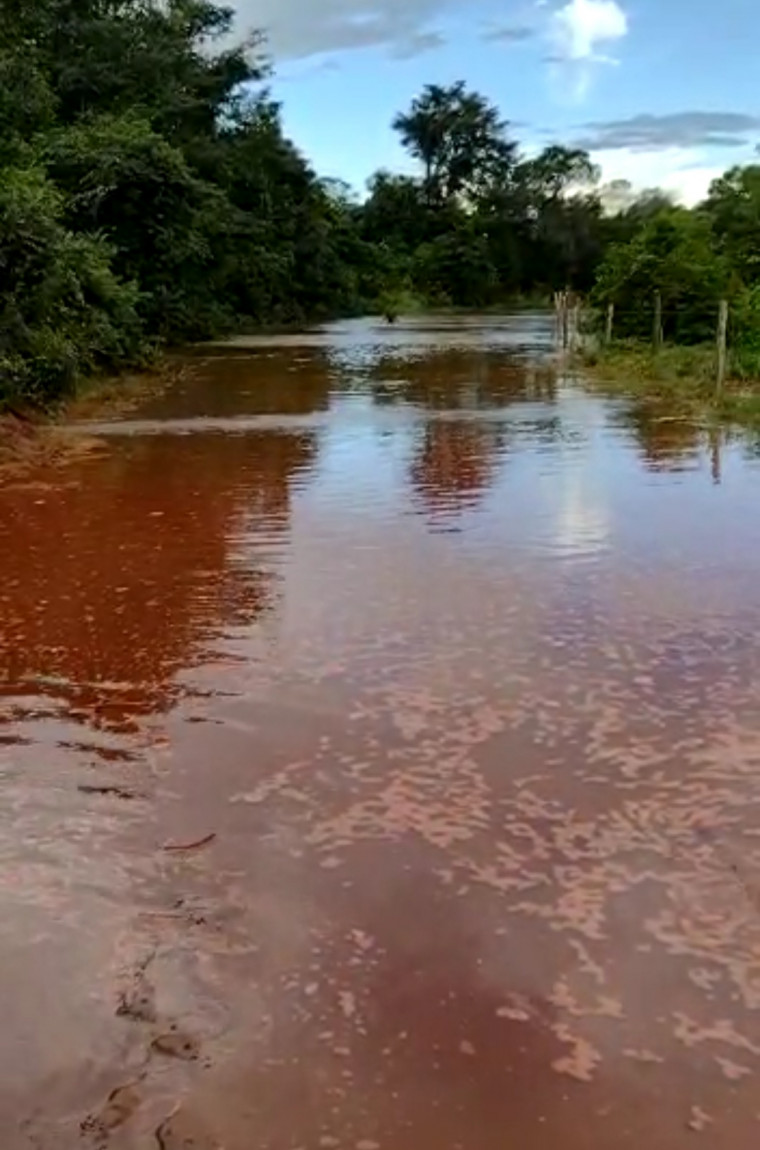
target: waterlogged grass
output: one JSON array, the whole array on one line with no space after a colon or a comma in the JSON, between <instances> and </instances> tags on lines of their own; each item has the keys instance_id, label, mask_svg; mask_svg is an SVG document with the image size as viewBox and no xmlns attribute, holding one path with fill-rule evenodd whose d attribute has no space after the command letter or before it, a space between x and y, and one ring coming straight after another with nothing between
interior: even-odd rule
<instances>
[{"instance_id":1,"label":"waterlogged grass","mask_svg":"<svg viewBox=\"0 0 760 1150\"><path fill-rule=\"evenodd\" d=\"M124 373L118 376L93 377L83 382L75 395L48 413L58 422L73 422L107 418L124 415L165 391L176 382L188 369L177 361L167 358L157 358L144 371Z\"/></svg>"},{"instance_id":2,"label":"waterlogged grass","mask_svg":"<svg viewBox=\"0 0 760 1150\"><path fill-rule=\"evenodd\" d=\"M735 352L728 359L729 374L722 388L717 388L717 352L714 344L689 347L666 345L656 352L648 345L635 341L623 341L606 348L586 349L580 353L580 359L592 380L600 389L634 395L648 400L676 414L709 420L717 418L760 427L760 356Z\"/></svg>"},{"instance_id":3,"label":"waterlogged grass","mask_svg":"<svg viewBox=\"0 0 760 1150\"><path fill-rule=\"evenodd\" d=\"M740 391L727 391L716 405L716 409L722 418L755 427L760 429L760 385L757 385L756 390L752 392L746 388Z\"/></svg>"}]
</instances>

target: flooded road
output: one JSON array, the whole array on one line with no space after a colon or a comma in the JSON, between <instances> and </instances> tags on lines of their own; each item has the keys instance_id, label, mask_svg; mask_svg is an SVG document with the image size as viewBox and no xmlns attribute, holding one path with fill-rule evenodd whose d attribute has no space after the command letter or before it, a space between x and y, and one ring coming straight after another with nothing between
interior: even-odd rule
<instances>
[{"instance_id":1,"label":"flooded road","mask_svg":"<svg viewBox=\"0 0 760 1150\"><path fill-rule=\"evenodd\" d=\"M0 975L4 1025L0 1048L0 1127L3 1150L567 1150L750 1148L760 1141L760 515L760 451L748 438L700 429L590 390L552 369L549 320L525 317L377 325L361 320L294 337L242 341L194 353L178 385L122 420L88 428L104 444L97 454L0 489Z\"/></svg>"}]
</instances>

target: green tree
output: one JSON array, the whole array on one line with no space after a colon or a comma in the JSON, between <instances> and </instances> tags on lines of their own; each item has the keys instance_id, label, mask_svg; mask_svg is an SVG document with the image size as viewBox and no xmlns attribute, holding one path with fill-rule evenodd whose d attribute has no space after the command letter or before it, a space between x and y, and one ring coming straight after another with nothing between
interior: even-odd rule
<instances>
[{"instance_id":1,"label":"green tree","mask_svg":"<svg viewBox=\"0 0 760 1150\"><path fill-rule=\"evenodd\" d=\"M613 301L616 306L616 325L621 334L647 338L652 332L654 294L659 291L662 301L664 333L666 337L682 343L696 343L714 338L718 303L727 291L731 271L726 260L716 251L709 221L701 214L671 206L649 220L629 243L612 245L600 268L592 298L602 307Z\"/></svg>"},{"instance_id":2,"label":"green tree","mask_svg":"<svg viewBox=\"0 0 760 1150\"><path fill-rule=\"evenodd\" d=\"M739 277L747 284L754 284L760 280L760 166L754 165L742 168L735 167L713 183L703 210L711 225L719 250L724 253Z\"/></svg>"},{"instance_id":3,"label":"green tree","mask_svg":"<svg viewBox=\"0 0 760 1150\"><path fill-rule=\"evenodd\" d=\"M99 368L114 368L139 357L144 343L136 309L138 288L118 281L110 268L110 248L99 238L72 235L63 224L63 198L39 168L17 169L5 167L0 180L0 267L3 276L0 297L0 398L13 399L22 396L48 400L71 391L83 374Z\"/></svg>"},{"instance_id":4,"label":"green tree","mask_svg":"<svg viewBox=\"0 0 760 1150\"><path fill-rule=\"evenodd\" d=\"M55 102L44 75L37 66L34 45L19 41L14 45L3 46L0 39L0 166L29 159L33 152L33 146L40 134L49 128L53 122Z\"/></svg>"},{"instance_id":5,"label":"green tree","mask_svg":"<svg viewBox=\"0 0 760 1150\"><path fill-rule=\"evenodd\" d=\"M139 283L142 293L141 310L149 330L172 338L206 334L210 328L203 301L210 303L206 277L214 262L215 242L229 213L229 202L221 190L195 176L181 151L151 128L149 122L129 113L122 116L103 115L91 120L83 120L52 135L45 151L49 173L66 195L65 221L77 233L104 235L114 250L113 267L119 276Z\"/></svg>"},{"instance_id":6,"label":"green tree","mask_svg":"<svg viewBox=\"0 0 760 1150\"><path fill-rule=\"evenodd\" d=\"M379 171L370 179L368 187L369 195L362 208L361 217L362 232L368 242L374 244L385 244L394 250L410 252L427 237L434 222L424 198L422 189L417 181L407 176L393 174L386 171Z\"/></svg>"},{"instance_id":7,"label":"green tree","mask_svg":"<svg viewBox=\"0 0 760 1150\"><path fill-rule=\"evenodd\" d=\"M516 145L506 138L507 125L500 117L497 109L480 94L468 91L464 83L460 81L448 87L429 84L413 102L409 111L396 116L392 126L400 134L403 145L424 166L423 187L429 203L441 203L457 195L473 201L493 182L499 180L514 161Z\"/></svg>"},{"instance_id":8,"label":"green tree","mask_svg":"<svg viewBox=\"0 0 760 1150\"><path fill-rule=\"evenodd\" d=\"M597 185L599 178L599 170L592 162L586 151L551 144L537 156L520 164L515 175L516 181L524 187L531 202L538 205L557 202L574 193L584 193Z\"/></svg>"},{"instance_id":9,"label":"green tree","mask_svg":"<svg viewBox=\"0 0 760 1150\"><path fill-rule=\"evenodd\" d=\"M234 9L205 0L4 0L5 17L16 30L16 38L33 43L57 101L58 121L67 124L94 111L118 114L128 111L146 112L155 118L157 130L187 139L216 131L219 111L232 112L241 95L241 85L262 78L263 66L252 50L257 40L214 51L212 46L231 33Z\"/></svg>"},{"instance_id":10,"label":"green tree","mask_svg":"<svg viewBox=\"0 0 760 1150\"><path fill-rule=\"evenodd\" d=\"M466 221L459 228L449 230L417 249L415 254L414 273L415 286L428 298L437 303L466 307L479 307L493 302L498 286L496 272L490 257L487 238L478 232L474 222Z\"/></svg>"},{"instance_id":11,"label":"green tree","mask_svg":"<svg viewBox=\"0 0 760 1150\"><path fill-rule=\"evenodd\" d=\"M551 290L559 290L568 287L584 290L591 288L602 248L601 229L601 205L595 191L600 174L585 151L552 145L533 158L519 164L515 174L515 184L529 225L524 230L523 266L529 268L532 280Z\"/></svg>"},{"instance_id":12,"label":"green tree","mask_svg":"<svg viewBox=\"0 0 760 1150\"><path fill-rule=\"evenodd\" d=\"M21 286L6 275L0 285L0 301L7 305L3 364L7 376L12 349L16 379L24 357L40 366L33 339L59 337L74 374L93 369L107 359L103 313L124 322L125 343L135 354L156 337L169 341L197 337L242 324L297 320L357 309L371 277L372 259L362 232L359 207L343 204L321 182L282 131L279 108L259 86L267 73L258 36L236 44L231 37L233 9L203 0L4 0L0 42L0 179L9 195L2 266L9 265L21 185L33 202L31 171L41 181L39 262L34 264L48 300L62 268L75 267L85 303L44 309L29 287L31 311L23 339L12 315L25 313ZM94 327L83 323L91 302ZM45 259L50 261L51 280L45 277ZM65 318L76 310L76 325Z\"/></svg>"}]
</instances>

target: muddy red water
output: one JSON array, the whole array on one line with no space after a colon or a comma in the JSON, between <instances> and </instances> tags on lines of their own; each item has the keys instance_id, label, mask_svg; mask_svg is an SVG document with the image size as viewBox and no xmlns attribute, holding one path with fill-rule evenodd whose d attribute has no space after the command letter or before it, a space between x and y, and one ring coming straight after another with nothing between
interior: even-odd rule
<instances>
[{"instance_id":1,"label":"muddy red water","mask_svg":"<svg viewBox=\"0 0 760 1150\"><path fill-rule=\"evenodd\" d=\"M760 1142L760 652L760 456L750 439L697 428L597 394L551 369L549 322L529 316L498 320L339 325L287 339L261 339L195 352L179 385L121 422L94 426L104 451L0 491L0 988L0 1143L4 1150L600 1150L705 1146L749 1150Z\"/></svg>"}]
</instances>

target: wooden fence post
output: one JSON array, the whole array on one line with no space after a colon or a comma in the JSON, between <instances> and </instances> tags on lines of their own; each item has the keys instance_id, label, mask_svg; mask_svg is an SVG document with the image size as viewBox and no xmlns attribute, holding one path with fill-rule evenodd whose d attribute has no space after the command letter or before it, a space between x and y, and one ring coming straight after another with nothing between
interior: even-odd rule
<instances>
[{"instance_id":1,"label":"wooden fence post","mask_svg":"<svg viewBox=\"0 0 760 1150\"><path fill-rule=\"evenodd\" d=\"M576 298L573 310L573 319L572 330L573 334L572 341L572 346L575 351L579 351L582 345L581 322L582 309L580 299Z\"/></svg>"},{"instance_id":2,"label":"wooden fence post","mask_svg":"<svg viewBox=\"0 0 760 1150\"><path fill-rule=\"evenodd\" d=\"M719 393L722 389L726 378L727 362L727 338L728 316L728 300L720 300L717 341L718 351L718 357L716 389Z\"/></svg>"},{"instance_id":3,"label":"wooden fence post","mask_svg":"<svg viewBox=\"0 0 760 1150\"><path fill-rule=\"evenodd\" d=\"M605 342L607 346L611 345L613 336L615 306L614 301L608 304L607 312L605 334Z\"/></svg>"},{"instance_id":4,"label":"wooden fence post","mask_svg":"<svg viewBox=\"0 0 760 1150\"><path fill-rule=\"evenodd\" d=\"M662 311L662 298L660 292L656 290L654 300L653 343L653 348L656 353L662 347L663 338Z\"/></svg>"}]
</instances>

